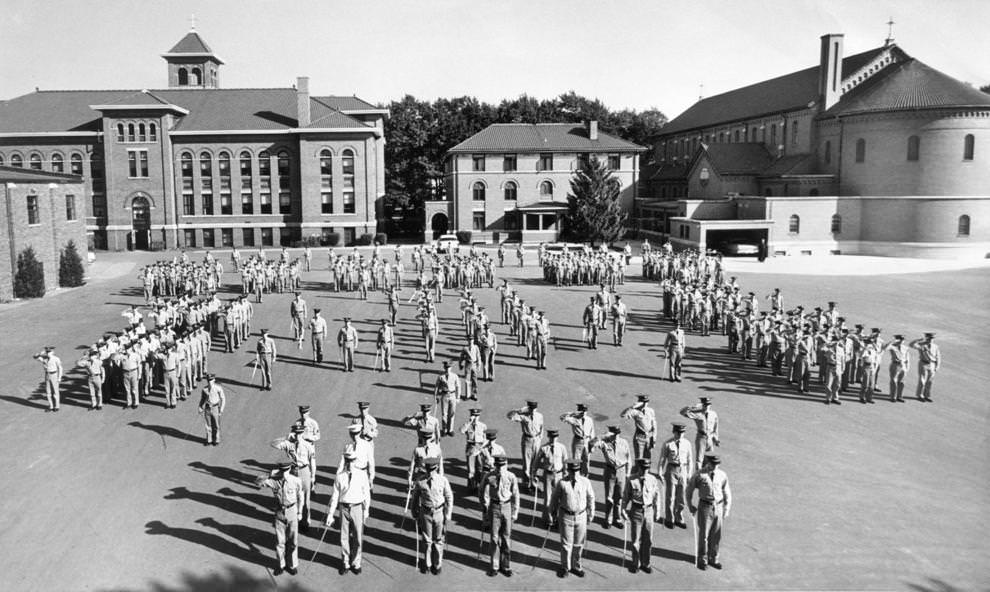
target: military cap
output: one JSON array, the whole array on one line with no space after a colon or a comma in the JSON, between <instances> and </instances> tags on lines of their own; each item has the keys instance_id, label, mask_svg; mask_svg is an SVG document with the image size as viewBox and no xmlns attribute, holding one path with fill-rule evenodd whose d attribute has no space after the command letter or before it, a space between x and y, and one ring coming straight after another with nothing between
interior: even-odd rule
<instances>
[{"instance_id":1,"label":"military cap","mask_svg":"<svg viewBox=\"0 0 990 592\"><path fill-rule=\"evenodd\" d=\"M904 338L905 337L901 334L894 334L893 337L896 340L903 340Z\"/></svg>"},{"instance_id":2,"label":"military cap","mask_svg":"<svg viewBox=\"0 0 990 592\"><path fill-rule=\"evenodd\" d=\"M445 369L451 367L451 363L452 362L444 360L442 364Z\"/></svg>"},{"instance_id":3,"label":"military cap","mask_svg":"<svg viewBox=\"0 0 990 592\"><path fill-rule=\"evenodd\" d=\"M587 405L583 403L577 403L575 408L579 411L587 411Z\"/></svg>"},{"instance_id":4,"label":"military cap","mask_svg":"<svg viewBox=\"0 0 990 592\"><path fill-rule=\"evenodd\" d=\"M470 408L469 412L471 416L480 416L481 412L481 409L477 408Z\"/></svg>"},{"instance_id":5,"label":"military cap","mask_svg":"<svg viewBox=\"0 0 990 592\"><path fill-rule=\"evenodd\" d=\"M343 320L345 322L349 322L351 321L351 317L344 317Z\"/></svg>"},{"instance_id":6,"label":"military cap","mask_svg":"<svg viewBox=\"0 0 990 592\"><path fill-rule=\"evenodd\" d=\"M432 469L438 467L440 463L440 459L436 457L429 457L424 460L424 464L427 468Z\"/></svg>"},{"instance_id":7,"label":"military cap","mask_svg":"<svg viewBox=\"0 0 990 592\"><path fill-rule=\"evenodd\" d=\"M305 426L304 426L300 424L293 424L290 428L291 433L296 434L297 434L301 433L305 431Z\"/></svg>"},{"instance_id":8,"label":"military cap","mask_svg":"<svg viewBox=\"0 0 990 592\"><path fill-rule=\"evenodd\" d=\"M355 423L356 424L351 424L347 426L347 429L349 433L360 433L362 429L362 428L361 424Z\"/></svg>"},{"instance_id":9,"label":"military cap","mask_svg":"<svg viewBox=\"0 0 990 592\"><path fill-rule=\"evenodd\" d=\"M874 327L870 329L872 333L876 333L878 334L882 332L883 331L879 328Z\"/></svg>"},{"instance_id":10,"label":"military cap","mask_svg":"<svg viewBox=\"0 0 990 592\"><path fill-rule=\"evenodd\" d=\"M814 311L822 311L822 308L820 307L814 307Z\"/></svg>"},{"instance_id":11,"label":"military cap","mask_svg":"<svg viewBox=\"0 0 990 592\"><path fill-rule=\"evenodd\" d=\"M576 471L580 469L581 465L581 461L572 459L566 462L567 468L572 471Z\"/></svg>"},{"instance_id":12,"label":"military cap","mask_svg":"<svg viewBox=\"0 0 990 592\"><path fill-rule=\"evenodd\" d=\"M935 337L935 333L933 332L928 332L924 333L924 335L925 337L930 339Z\"/></svg>"},{"instance_id":13,"label":"military cap","mask_svg":"<svg viewBox=\"0 0 990 592\"><path fill-rule=\"evenodd\" d=\"M56 348L53 346L46 346L44 347L45 351L52 351Z\"/></svg>"},{"instance_id":14,"label":"military cap","mask_svg":"<svg viewBox=\"0 0 990 592\"><path fill-rule=\"evenodd\" d=\"M559 435L559 430L557 429L548 429L547 432L548 437L555 437Z\"/></svg>"},{"instance_id":15,"label":"military cap","mask_svg":"<svg viewBox=\"0 0 990 592\"><path fill-rule=\"evenodd\" d=\"M216 375L212 373L208 373L205 378L209 381L211 381L215 380L216 376Z\"/></svg>"},{"instance_id":16,"label":"military cap","mask_svg":"<svg viewBox=\"0 0 990 592\"><path fill-rule=\"evenodd\" d=\"M493 457L494 461L494 464L498 466L505 465L507 462L507 457L503 454L497 454Z\"/></svg>"},{"instance_id":17,"label":"military cap","mask_svg":"<svg viewBox=\"0 0 990 592\"><path fill-rule=\"evenodd\" d=\"M266 335L270 332L269 331L266 327L265 329L261 329L261 333L262 335Z\"/></svg>"},{"instance_id":18,"label":"military cap","mask_svg":"<svg viewBox=\"0 0 990 592\"><path fill-rule=\"evenodd\" d=\"M640 402L649 402L650 399L648 395L641 394L637 396L637 401Z\"/></svg>"},{"instance_id":19,"label":"military cap","mask_svg":"<svg viewBox=\"0 0 990 592\"><path fill-rule=\"evenodd\" d=\"M380 322L381 322L382 325L386 325L388 321L384 318L382 318Z\"/></svg>"},{"instance_id":20,"label":"military cap","mask_svg":"<svg viewBox=\"0 0 990 592\"><path fill-rule=\"evenodd\" d=\"M699 399L702 404L711 404L711 398L709 397L700 397Z\"/></svg>"},{"instance_id":21,"label":"military cap","mask_svg":"<svg viewBox=\"0 0 990 592\"><path fill-rule=\"evenodd\" d=\"M621 296L617 295L614 296L615 300L621 300Z\"/></svg>"},{"instance_id":22,"label":"military cap","mask_svg":"<svg viewBox=\"0 0 990 592\"><path fill-rule=\"evenodd\" d=\"M678 432L683 432L686 430L686 426L684 423L680 422L673 422L672 425L673 431Z\"/></svg>"},{"instance_id":23,"label":"military cap","mask_svg":"<svg viewBox=\"0 0 990 592\"><path fill-rule=\"evenodd\" d=\"M592 302L594 302L595 299L594 296L593 296L588 299Z\"/></svg>"},{"instance_id":24,"label":"military cap","mask_svg":"<svg viewBox=\"0 0 990 592\"><path fill-rule=\"evenodd\" d=\"M862 329L865 327L861 324L856 324L855 323L854 328L858 329Z\"/></svg>"},{"instance_id":25,"label":"military cap","mask_svg":"<svg viewBox=\"0 0 990 592\"><path fill-rule=\"evenodd\" d=\"M295 291L294 294L296 296L301 296L301 291Z\"/></svg>"},{"instance_id":26,"label":"military cap","mask_svg":"<svg viewBox=\"0 0 990 592\"><path fill-rule=\"evenodd\" d=\"M837 321L840 322L845 322L845 317L839 316L838 318L837 316Z\"/></svg>"},{"instance_id":27,"label":"military cap","mask_svg":"<svg viewBox=\"0 0 990 592\"><path fill-rule=\"evenodd\" d=\"M611 425L607 427L609 434L619 435L617 434L621 433L621 429L619 426Z\"/></svg>"},{"instance_id":28,"label":"military cap","mask_svg":"<svg viewBox=\"0 0 990 592\"><path fill-rule=\"evenodd\" d=\"M359 409L366 409L370 407L370 402L364 401L360 401L356 404L358 404Z\"/></svg>"},{"instance_id":29,"label":"military cap","mask_svg":"<svg viewBox=\"0 0 990 592\"><path fill-rule=\"evenodd\" d=\"M708 462L712 464L720 464L721 460L719 455L714 453L706 453L703 458Z\"/></svg>"},{"instance_id":30,"label":"military cap","mask_svg":"<svg viewBox=\"0 0 990 592\"><path fill-rule=\"evenodd\" d=\"M486 439L490 439L488 440L495 439L497 436L497 430L495 429L490 429L492 428L485 430L485 435Z\"/></svg>"},{"instance_id":31,"label":"military cap","mask_svg":"<svg viewBox=\"0 0 990 592\"><path fill-rule=\"evenodd\" d=\"M526 403L527 407L533 409L538 407L538 402L534 400L527 400Z\"/></svg>"},{"instance_id":32,"label":"military cap","mask_svg":"<svg viewBox=\"0 0 990 592\"><path fill-rule=\"evenodd\" d=\"M315 313L319 313L321 312L321 308L315 308L314 306L313 312Z\"/></svg>"},{"instance_id":33,"label":"military cap","mask_svg":"<svg viewBox=\"0 0 990 592\"><path fill-rule=\"evenodd\" d=\"M828 301L827 305L828 304L830 306L835 306L836 304L836 302L834 301Z\"/></svg>"},{"instance_id":34,"label":"military cap","mask_svg":"<svg viewBox=\"0 0 990 592\"><path fill-rule=\"evenodd\" d=\"M300 405L299 404L298 409L300 413L306 413L310 411L310 406L308 405Z\"/></svg>"},{"instance_id":35,"label":"military cap","mask_svg":"<svg viewBox=\"0 0 990 592\"><path fill-rule=\"evenodd\" d=\"M843 328L842 331L843 334L847 334L849 333L849 329L847 328Z\"/></svg>"},{"instance_id":36,"label":"military cap","mask_svg":"<svg viewBox=\"0 0 990 592\"><path fill-rule=\"evenodd\" d=\"M646 458L640 458L636 459L636 465L640 467L649 467L650 465L650 459Z\"/></svg>"}]
</instances>

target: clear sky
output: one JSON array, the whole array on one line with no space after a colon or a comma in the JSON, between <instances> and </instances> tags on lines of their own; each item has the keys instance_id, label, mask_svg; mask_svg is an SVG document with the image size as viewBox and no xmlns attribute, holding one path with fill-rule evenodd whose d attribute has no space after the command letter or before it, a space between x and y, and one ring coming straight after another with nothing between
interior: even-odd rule
<instances>
[{"instance_id":1,"label":"clear sky","mask_svg":"<svg viewBox=\"0 0 990 592\"><path fill-rule=\"evenodd\" d=\"M190 29L190 14L196 14L196 29L226 63L219 72L222 87L287 87L300 75L308 75L316 94L355 94L372 102L386 102L410 94L422 99L471 95L490 102L525 94L545 99L569 90L600 99L611 108L658 108L672 118L696 101L701 83L707 96L817 64L820 34L844 32L846 55L883 45L889 17L893 17L895 41L909 54L957 78L979 86L990 83L990 38L985 29L990 20L990 0L489 0L89 0L0 0L0 99L12 98L35 89L160 88L167 86L165 62L159 57Z\"/></svg>"}]
</instances>

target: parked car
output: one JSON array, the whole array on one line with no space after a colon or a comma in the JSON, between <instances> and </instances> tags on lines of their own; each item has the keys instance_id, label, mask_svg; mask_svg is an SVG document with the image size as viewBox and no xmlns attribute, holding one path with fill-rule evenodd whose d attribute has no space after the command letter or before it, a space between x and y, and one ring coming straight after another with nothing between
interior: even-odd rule
<instances>
[{"instance_id":1,"label":"parked car","mask_svg":"<svg viewBox=\"0 0 990 592\"><path fill-rule=\"evenodd\" d=\"M742 239L731 239L718 245L718 251L725 255L734 256L757 256L759 253L759 245L752 240Z\"/></svg>"},{"instance_id":2,"label":"parked car","mask_svg":"<svg viewBox=\"0 0 990 592\"><path fill-rule=\"evenodd\" d=\"M445 253L451 252L458 246L459 242L457 236L454 234L444 234L439 237L436 242L436 248L438 252Z\"/></svg>"}]
</instances>

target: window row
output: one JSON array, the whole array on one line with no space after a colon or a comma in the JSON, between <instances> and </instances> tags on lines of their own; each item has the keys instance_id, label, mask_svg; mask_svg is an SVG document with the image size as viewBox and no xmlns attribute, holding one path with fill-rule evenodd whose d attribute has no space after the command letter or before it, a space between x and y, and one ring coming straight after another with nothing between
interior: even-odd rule
<instances>
[{"instance_id":1,"label":"window row","mask_svg":"<svg viewBox=\"0 0 990 592\"><path fill-rule=\"evenodd\" d=\"M157 124L152 122L148 123L141 122L137 123L118 122L116 128L116 138L118 143L134 143L157 142Z\"/></svg>"},{"instance_id":2,"label":"window row","mask_svg":"<svg viewBox=\"0 0 990 592\"><path fill-rule=\"evenodd\" d=\"M83 155L79 153L73 153L69 156L68 169L63 155L57 152L50 154L46 161L43 154L33 151L28 157L27 168L34 170L48 170L52 172L61 173L69 172L71 174L82 176L84 172L83 165ZM102 178L102 158L95 152L91 157L91 166L94 177L98 175ZM25 161L20 153L12 153L9 158L9 166L23 168L25 167ZM7 165L4 156L0 153L0 166Z\"/></svg>"},{"instance_id":3,"label":"window row","mask_svg":"<svg viewBox=\"0 0 990 592\"><path fill-rule=\"evenodd\" d=\"M908 137L906 145L906 161L913 162L919 161L921 152L921 139L916 134ZM972 134L966 134L963 139L961 155L963 161L973 161L975 157L975 136ZM867 141L862 138L858 138L855 144L855 163L864 163L867 155ZM826 140L823 149L823 159L825 164L831 164L832 160L832 144L830 140Z\"/></svg>"},{"instance_id":4,"label":"window row","mask_svg":"<svg viewBox=\"0 0 990 592\"><path fill-rule=\"evenodd\" d=\"M538 158L536 171L550 171L554 170L553 157L553 153L540 153ZM506 154L502 156L502 172L517 172L518 158L516 154ZM472 157L472 171L477 172L486 172L487 163L487 155L483 154L474 154ZM621 156L618 154L607 154L607 161L608 167L613 170L617 170L621 168ZM578 155L578 164L590 158L590 154L583 153Z\"/></svg>"},{"instance_id":5,"label":"window row","mask_svg":"<svg viewBox=\"0 0 990 592\"><path fill-rule=\"evenodd\" d=\"M970 235L970 219L969 215L960 215L957 221L957 235L961 237L966 237ZM801 223L800 216L796 214L789 216L788 233L792 235L796 235L800 233ZM840 214L835 214L831 217L830 224L830 233L839 235L842 231L842 218Z\"/></svg>"},{"instance_id":6,"label":"window row","mask_svg":"<svg viewBox=\"0 0 990 592\"><path fill-rule=\"evenodd\" d=\"M664 143L664 155L676 159L680 157L686 158L694 154L700 142L709 145L713 143L762 143L767 144L774 148L778 146L778 126L775 122L769 125L751 126L744 125L734 130L729 130L707 133L693 137L675 138ZM785 145L789 128L791 146L797 146L799 138L800 121L791 121L782 123L779 127L779 135L780 145Z\"/></svg>"},{"instance_id":7,"label":"window row","mask_svg":"<svg viewBox=\"0 0 990 592\"><path fill-rule=\"evenodd\" d=\"M518 199L518 184L514 181L507 181L503 186L503 199L509 201L514 201ZM539 195L541 200L553 200L554 186L551 181L546 180L539 183ZM472 186L472 201L485 201L487 193L486 185L480 181L475 181Z\"/></svg>"},{"instance_id":8,"label":"window row","mask_svg":"<svg viewBox=\"0 0 990 592\"><path fill-rule=\"evenodd\" d=\"M253 193L240 193L240 211L235 212L233 206L234 197L229 193L221 193L216 201L212 193L203 193L200 197L200 206L197 212L195 195L190 191L184 190L182 196L182 215L187 216L202 215L206 216L221 215L252 215L256 214L269 215L276 213L281 214L293 214L291 192L281 192L277 194L277 213L273 207L273 195L270 191L259 193L257 205Z\"/></svg>"},{"instance_id":9,"label":"window row","mask_svg":"<svg viewBox=\"0 0 990 592\"><path fill-rule=\"evenodd\" d=\"M39 195L28 195L26 198L26 209L28 217L28 225L37 225L41 223L40 214ZM78 219L75 196L71 194L64 195L65 217L66 221L74 221Z\"/></svg>"},{"instance_id":10,"label":"window row","mask_svg":"<svg viewBox=\"0 0 990 592\"><path fill-rule=\"evenodd\" d=\"M198 67L193 67L188 69L184 67L180 67L177 72L178 86L200 86L207 83L216 87L217 73L216 69L211 67L209 71L210 80L204 80L204 72Z\"/></svg>"}]
</instances>

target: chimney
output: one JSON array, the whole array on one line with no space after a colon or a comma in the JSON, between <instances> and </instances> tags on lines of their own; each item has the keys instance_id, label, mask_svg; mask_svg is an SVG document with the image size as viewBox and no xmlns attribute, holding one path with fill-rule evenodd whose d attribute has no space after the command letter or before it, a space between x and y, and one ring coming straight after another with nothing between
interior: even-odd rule
<instances>
[{"instance_id":1,"label":"chimney","mask_svg":"<svg viewBox=\"0 0 990 592\"><path fill-rule=\"evenodd\" d=\"M298 127L307 127L311 122L310 103L309 90L308 85L309 81L309 77L298 77L296 86L297 102L297 113Z\"/></svg>"},{"instance_id":2,"label":"chimney","mask_svg":"<svg viewBox=\"0 0 990 592\"><path fill-rule=\"evenodd\" d=\"M589 140L596 141L598 140L598 120L589 120L587 124L588 134Z\"/></svg>"},{"instance_id":3,"label":"chimney","mask_svg":"<svg viewBox=\"0 0 990 592\"><path fill-rule=\"evenodd\" d=\"M820 110L824 111L830 108L839 101L841 94L843 47L843 34L826 34L821 37L821 47L818 90Z\"/></svg>"}]
</instances>

